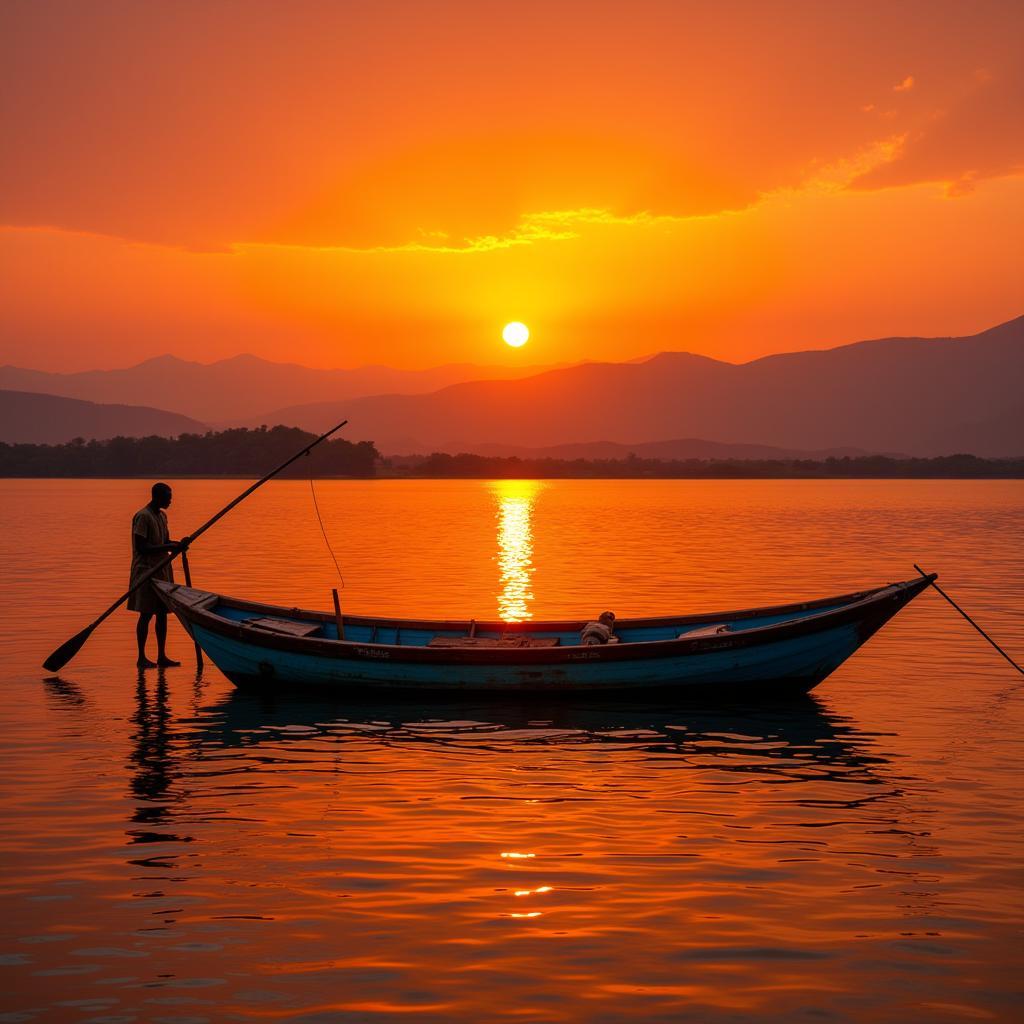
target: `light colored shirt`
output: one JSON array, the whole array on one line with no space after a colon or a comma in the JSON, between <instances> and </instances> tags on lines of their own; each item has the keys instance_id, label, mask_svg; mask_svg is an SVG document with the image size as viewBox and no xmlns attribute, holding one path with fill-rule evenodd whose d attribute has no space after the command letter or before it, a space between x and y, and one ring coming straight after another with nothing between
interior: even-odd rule
<instances>
[{"instance_id":1,"label":"light colored shirt","mask_svg":"<svg viewBox=\"0 0 1024 1024\"><path fill-rule=\"evenodd\" d=\"M132 522L132 560L129 586L133 586L138 580L167 556L167 551L155 551L144 553L137 550L136 537L144 544L153 545L167 544L169 540L169 529L166 514L161 510L154 510L148 505L135 513ZM162 571L152 578L173 582L172 566L168 564Z\"/></svg>"}]
</instances>

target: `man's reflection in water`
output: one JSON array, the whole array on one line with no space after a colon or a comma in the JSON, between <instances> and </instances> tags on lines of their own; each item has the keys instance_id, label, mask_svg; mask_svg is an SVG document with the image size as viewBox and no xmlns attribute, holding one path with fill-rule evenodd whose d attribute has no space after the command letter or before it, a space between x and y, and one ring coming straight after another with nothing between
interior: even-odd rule
<instances>
[{"instance_id":1,"label":"man's reflection in water","mask_svg":"<svg viewBox=\"0 0 1024 1024\"><path fill-rule=\"evenodd\" d=\"M127 831L132 844L151 843L188 842L192 837L182 837L165 831L173 821L172 805L181 798L172 788L176 778L172 753L171 719L165 674L160 671L152 695L143 676L140 672L136 689L136 710L132 720L135 730L129 768L131 772L130 791L139 801L130 820L141 827Z\"/></svg>"}]
</instances>

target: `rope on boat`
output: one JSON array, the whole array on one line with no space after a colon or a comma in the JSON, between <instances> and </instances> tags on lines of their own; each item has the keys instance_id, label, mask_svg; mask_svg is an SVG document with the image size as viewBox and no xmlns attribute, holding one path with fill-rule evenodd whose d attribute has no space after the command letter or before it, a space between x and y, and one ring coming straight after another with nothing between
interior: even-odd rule
<instances>
[{"instance_id":1,"label":"rope on boat","mask_svg":"<svg viewBox=\"0 0 1024 1024\"><path fill-rule=\"evenodd\" d=\"M345 586L345 581L336 556L328 537L320 511L314 485L313 477L311 476L309 480L311 492L314 508L325 544L332 559L343 589Z\"/></svg>"},{"instance_id":2,"label":"rope on boat","mask_svg":"<svg viewBox=\"0 0 1024 1024\"><path fill-rule=\"evenodd\" d=\"M931 586L975 628L1018 672L1024 675L1024 668L1017 664L1007 652L979 625L947 594L933 580L929 580ZM914 567L922 576L927 578L927 574L915 562Z\"/></svg>"}]
</instances>

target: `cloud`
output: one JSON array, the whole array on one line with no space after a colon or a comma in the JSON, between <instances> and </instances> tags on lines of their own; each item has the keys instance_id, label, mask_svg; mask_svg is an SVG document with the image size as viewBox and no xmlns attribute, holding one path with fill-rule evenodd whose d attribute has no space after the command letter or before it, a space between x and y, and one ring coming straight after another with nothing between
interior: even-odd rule
<instances>
[{"instance_id":1,"label":"cloud","mask_svg":"<svg viewBox=\"0 0 1024 1024\"><path fill-rule=\"evenodd\" d=\"M419 230L415 239L400 244L371 246L327 245L249 240L232 243L215 249L201 249L160 241L144 241L116 233L75 229L52 224L0 224L0 238L4 233L38 237L57 236L67 239L120 244L140 251L147 250L203 256L222 256L263 250L315 254L349 254L353 255L406 254L470 255L500 251L540 243L578 240L587 227L652 227L708 218L719 214L655 214L649 211L621 214L604 208L586 207L577 209L541 211L523 214L508 232L471 236L455 242L447 232Z\"/></svg>"},{"instance_id":2,"label":"cloud","mask_svg":"<svg viewBox=\"0 0 1024 1024\"><path fill-rule=\"evenodd\" d=\"M842 191L848 188L852 182L887 165L897 158L906 142L906 135L895 134L874 141L848 156L829 163L812 166L799 186L761 195L762 202L768 200L775 194L825 193Z\"/></svg>"},{"instance_id":3,"label":"cloud","mask_svg":"<svg viewBox=\"0 0 1024 1024\"><path fill-rule=\"evenodd\" d=\"M574 240L581 237L581 229L594 226L643 227L681 222L692 217L642 211L629 214L620 214L604 208L586 207L577 209L545 211L523 214L512 229L502 234L488 234L464 238L460 243L449 242L447 233L421 231L419 239L399 244L361 247L342 245L315 246L283 243L241 243L231 248L238 250L260 248L359 254L440 254L467 255L500 251L533 244Z\"/></svg>"},{"instance_id":4,"label":"cloud","mask_svg":"<svg viewBox=\"0 0 1024 1024\"><path fill-rule=\"evenodd\" d=\"M501 252L524 247L579 240L595 229L668 229L752 211L776 201L790 202L806 196L855 191L874 191L898 185L944 180L949 196L964 195L974 190L983 178L997 176L991 168L1000 166L994 147L980 148L989 162L948 172L926 170L928 162L956 153L946 145L971 118L971 105L958 108L933 114L924 128L899 132L875 140L836 160L812 162L795 182L760 192L750 200L701 212L676 209L658 213L646 208L625 213L602 205L523 212L507 229L462 235L441 229L411 228L408 239L385 244L323 244L243 238L216 248L200 250L167 242L141 242L126 234L68 229L55 225L34 225L26 230L118 241L132 246L223 255L269 252L364 256L409 255L468 256ZM992 81L992 76L977 73L972 77L981 99ZM1005 158L1002 167L1024 169L1024 161ZM1011 134L1006 142L1010 150L1021 149ZM980 97L971 96L976 106Z\"/></svg>"},{"instance_id":5,"label":"cloud","mask_svg":"<svg viewBox=\"0 0 1024 1024\"><path fill-rule=\"evenodd\" d=\"M897 141L886 140L838 165L823 165L802 187L765 193L756 204L730 215L674 215L653 210L631 212L587 206L529 213L507 232L447 240L410 235L419 252L393 254L249 242L222 256L43 229L0 231L0 360L67 370L128 363L169 350L205 361L243 351L325 365L356 365L382 359L409 365L480 359L484 340L514 316L536 327L553 361L629 357L660 348L685 348L732 359L886 334L969 334L982 319L1005 320L1021 310L1021 289L1015 251L1024 226L1024 178L991 182L968 203L946 202L933 186L854 192L845 187L846 177L900 152Z\"/></svg>"},{"instance_id":6,"label":"cloud","mask_svg":"<svg viewBox=\"0 0 1024 1024\"><path fill-rule=\"evenodd\" d=\"M893 87L893 92L906 92L912 90L915 85L915 79L913 75L908 75L899 83Z\"/></svg>"},{"instance_id":7,"label":"cloud","mask_svg":"<svg viewBox=\"0 0 1024 1024\"><path fill-rule=\"evenodd\" d=\"M850 189L866 191L923 183L940 183L946 185L948 196L959 196L971 193L982 181L1024 173L1024 133L1020 129L1024 112L1024 71L1015 67L997 74L987 69L974 72L950 101L943 106L925 111L915 125L908 127L891 159L865 170L850 182Z\"/></svg>"},{"instance_id":8,"label":"cloud","mask_svg":"<svg viewBox=\"0 0 1024 1024\"><path fill-rule=\"evenodd\" d=\"M577 238L578 232L568 229L556 230L546 222L545 215L525 215L512 230L505 234L488 234L466 238L460 243L450 243L446 241L449 236L443 232L420 232L421 239L399 244L363 247L353 246L320 246L259 243L242 244L233 248L268 248L361 254L392 254L411 253L464 255L491 252L541 242L567 240Z\"/></svg>"}]
</instances>

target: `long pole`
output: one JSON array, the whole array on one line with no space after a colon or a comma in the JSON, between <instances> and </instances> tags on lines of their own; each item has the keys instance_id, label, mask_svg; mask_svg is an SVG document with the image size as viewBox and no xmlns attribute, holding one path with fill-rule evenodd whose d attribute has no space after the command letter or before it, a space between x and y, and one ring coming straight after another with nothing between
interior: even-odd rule
<instances>
[{"instance_id":1,"label":"long pole","mask_svg":"<svg viewBox=\"0 0 1024 1024\"><path fill-rule=\"evenodd\" d=\"M234 508L265 483L277 475L294 462L346 425L349 421L345 420L323 434L240 494L188 537L184 538L181 549L168 555L138 580L135 584L88 626L60 646L44 661L43 666L47 671L56 672L65 666L79 651L94 630L136 591L170 564L184 550Z\"/></svg>"},{"instance_id":2,"label":"long pole","mask_svg":"<svg viewBox=\"0 0 1024 1024\"><path fill-rule=\"evenodd\" d=\"M345 639L344 632L343 618L340 605L338 590L333 587L332 593L339 641Z\"/></svg>"},{"instance_id":3,"label":"long pole","mask_svg":"<svg viewBox=\"0 0 1024 1024\"><path fill-rule=\"evenodd\" d=\"M970 623L1017 671L1024 675L1024 668L1017 664L1013 659L978 623L932 580L928 580L933 588ZM923 576L927 578L927 574L915 563L914 568Z\"/></svg>"},{"instance_id":4,"label":"long pole","mask_svg":"<svg viewBox=\"0 0 1024 1024\"><path fill-rule=\"evenodd\" d=\"M182 549L181 554L181 558L182 566L186 587L192 588L192 583L189 563L186 549ZM202 649L193 635L197 671L201 673L204 666L204 661Z\"/></svg>"}]
</instances>

